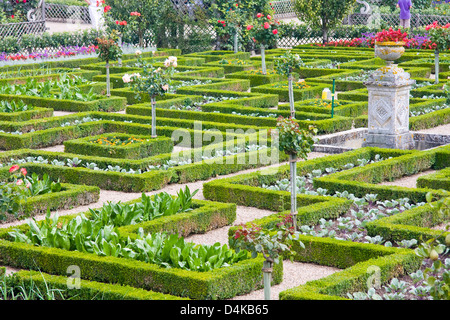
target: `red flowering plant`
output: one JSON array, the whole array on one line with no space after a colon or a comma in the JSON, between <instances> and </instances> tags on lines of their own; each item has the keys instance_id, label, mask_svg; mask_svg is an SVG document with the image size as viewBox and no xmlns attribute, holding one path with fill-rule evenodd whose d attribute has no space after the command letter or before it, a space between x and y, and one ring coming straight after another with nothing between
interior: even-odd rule
<instances>
[{"instance_id":1,"label":"red flowering plant","mask_svg":"<svg viewBox=\"0 0 450 320\"><path fill-rule=\"evenodd\" d=\"M140 12L136 11L132 11L134 12L130 12L130 19L129 23L131 30L133 30L138 35L139 41L139 47L144 47L144 34L147 22L143 15Z\"/></svg>"},{"instance_id":2,"label":"red flowering plant","mask_svg":"<svg viewBox=\"0 0 450 320\"><path fill-rule=\"evenodd\" d=\"M282 254L292 259L295 253L292 249L294 242L304 248L304 244L298 239L299 234L295 230L293 222L293 218L291 214L288 214L281 217L275 228L264 230L259 226L253 223L241 224L230 239L230 245L238 252L241 250L248 250L251 254L252 258L256 258L260 253L270 263L279 263L279 260Z\"/></svg>"},{"instance_id":3,"label":"red flowering plant","mask_svg":"<svg viewBox=\"0 0 450 320\"><path fill-rule=\"evenodd\" d=\"M265 48L275 45L277 40L279 36L278 25L280 24L279 21L274 19L270 13L266 15L262 13L258 13L255 19L252 19L246 28L247 32L249 36L255 43L260 45L261 49L262 71L263 74L266 75L265 52Z\"/></svg>"},{"instance_id":4,"label":"red flowering plant","mask_svg":"<svg viewBox=\"0 0 450 320\"><path fill-rule=\"evenodd\" d=\"M450 45L450 23L449 23L445 25L439 25L436 20L431 24L426 26L425 29L428 33L430 38L430 40L434 45L435 43L435 49L441 51L445 51L449 49Z\"/></svg>"},{"instance_id":5,"label":"red flowering plant","mask_svg":"<svg viewBox=\"0 0 450 320\"><path fill-rule=\"evenodd\" d=\"M98 44L98 49L95 50L98 55L99 60L106 62L106 86L107 84L106 93L107 97L111 96L110 95L110 71L109 69L111 61L115 61L121 58L122 54L122 48L118 45L117 41L119 37L117 31L113 30L110 35L106 35L102 37L96 39Z\"/></svg>"},{"instance_id":6,"label":"red flowering plant","mask_svg":"<svg viewBox=\"0 0 450 320\"><path fill-rule=\"evenodd\" d=\"M39 0L9 0L5 1L2 1L2 11L9 12L5 22L12 23L23 22L27 21L27 14L31 9L35 9L38 6Z\"/></svg>"},{"instance_id":7,"label":"red flowering plant","mask_svg":"<svg viewBox=\"0 0 450 320\"><path fill-rule=\"evenodd\" d=\"M391 26L388 31L384 29L376 34L375 37L375 41L379 43L388 43L386 44L393 43L406 43L408 40L408 36L406 32L403 33L400 29L396 30L393 30Z\"/></svg>"},{"instance_id":8,"label":"red flowering plant","mask_svg":"<svg viewBox=\"0 0 450 320\"><path fill-rule=\"evenodd\" d=\"M269 14L265 15L261 13L256 14L256 19L252 19L246 28L249 35L255 43L266 46L267 47L275 44L279 34L278 25L279 27L280 22L272 17L273 16Z\"/></svg>"}]
</instances>

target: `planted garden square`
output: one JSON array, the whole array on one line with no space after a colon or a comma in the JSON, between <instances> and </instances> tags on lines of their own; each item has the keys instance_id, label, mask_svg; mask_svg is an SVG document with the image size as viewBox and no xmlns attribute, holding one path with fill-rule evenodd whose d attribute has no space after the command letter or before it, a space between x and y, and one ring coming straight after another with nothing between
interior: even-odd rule
<instances>
[{"instance_id":1,"label":"planted garden square","mask_svg":"<svg viewBox=\"0 0 450 320\"><path fill-rule=\"evenodd\" d=\"M69 153L105 157L129 159L139 159L157 155L160 154L173 152L173 143L170 137L156 137L136 135L113 133L105 134L66 141L64 142L65 152Z\"/></svg>"}]
</instances>

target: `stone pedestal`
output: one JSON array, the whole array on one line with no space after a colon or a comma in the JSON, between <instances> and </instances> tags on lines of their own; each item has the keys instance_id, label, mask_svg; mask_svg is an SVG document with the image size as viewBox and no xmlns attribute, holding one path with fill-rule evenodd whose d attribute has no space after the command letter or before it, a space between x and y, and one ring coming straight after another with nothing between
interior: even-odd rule
<instances>
[{"instance_id":1,"label":"stone pedestal","mask_svg":"<svg viewBox=\"0 0 450 320\"><path fill-rule=\"evenodd\" d=\"M410 79L410 75L402 69L392 64L390 64L385 67L379 68L371 74L368 80L364 83L368 89L369 98L368 101L368 132L362 147L375 147L401 149L414 149L414 142L412 133L409 132L409 95L411 87L416 81Z\"/></svg>"}]
</instances>

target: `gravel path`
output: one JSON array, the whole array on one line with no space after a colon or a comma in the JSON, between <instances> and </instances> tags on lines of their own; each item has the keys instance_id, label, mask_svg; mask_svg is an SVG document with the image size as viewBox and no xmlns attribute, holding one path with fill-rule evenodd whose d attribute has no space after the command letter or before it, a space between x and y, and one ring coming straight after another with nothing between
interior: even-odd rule
<instances>
[{"instance_id":1,"label":"gravel path","mask_svg":"<svg viewBox=\"0 0 450 320\"><path fill-rule=\"evenodd\" d=\"M411 188L416 188L416 183L417 179L421 176L427 175L436 172L435 170L426 170L428 171L421 172L417 174L409 176L403 177L399 179L392 181L386 181L379 184L379 185L396 186Z\"/></svg>"}]
</instances>

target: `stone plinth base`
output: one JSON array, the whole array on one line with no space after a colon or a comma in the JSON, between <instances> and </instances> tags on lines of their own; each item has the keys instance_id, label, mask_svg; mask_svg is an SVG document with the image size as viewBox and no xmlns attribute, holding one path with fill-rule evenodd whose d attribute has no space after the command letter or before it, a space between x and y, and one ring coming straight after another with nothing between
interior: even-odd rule
<instances>
[{"instance_id":1,"label":"stone plinth base","mask_svg":"<svg viewBox=\"0 0 450 320\"><path fill-rule=\"evenodd\" d=\"M374 147L395 149L410 150L415 149L415 143L413 138L413 134L409 132L394 135L384 134L377 134L369 133L365 136L365 140L362 145L362 147Z\"/></svg>"}]
</instances>

